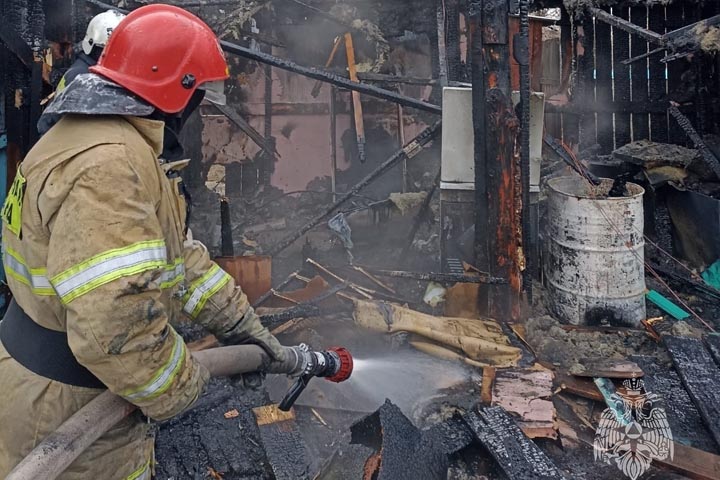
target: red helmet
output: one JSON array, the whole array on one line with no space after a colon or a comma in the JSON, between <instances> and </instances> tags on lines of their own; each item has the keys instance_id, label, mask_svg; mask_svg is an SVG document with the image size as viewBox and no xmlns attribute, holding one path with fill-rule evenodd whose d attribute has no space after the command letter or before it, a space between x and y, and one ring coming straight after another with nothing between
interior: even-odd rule
<instances>
[{"instance_id":1,"label":"red helmet","mask_svg":"<svg viewBox=\"0 0 720 480\"><path fill-rule=\"evenodd\" d=\"M221 94L223 81L229 77L228 67L216 36L204 22L194 15L178 7L160 4L154 4L141 7L131 12L115 29L97 65L89 68L91 72L104 76L138 96L165 113L177 113L184 109L198 87Z\"/></svg>"}]
</instances>

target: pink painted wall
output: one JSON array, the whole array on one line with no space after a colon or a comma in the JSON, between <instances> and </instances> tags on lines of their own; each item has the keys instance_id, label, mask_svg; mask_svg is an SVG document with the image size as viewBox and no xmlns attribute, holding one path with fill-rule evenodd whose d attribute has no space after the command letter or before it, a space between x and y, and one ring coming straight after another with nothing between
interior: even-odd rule
<instances>
[{"instance_id":1,"label":"pink painted wall","mask_svg":"<svg viewBox=\"0 0 720 480\"><path fill-rule=\"evenodd\" d=\"M277 149L280 155L271 178L272 185L285 191L305 190L311 181L318 177L330 176L332 172L331 159L330 117L327 113L299 113L293 114L274 114L272 120L272 134L277 140ZM205 161L223 164L251 161L259 149L245 134L239 131L222 115L206 114L203 118L203 156ZM273 104L283 104L298 110L311 111L329 108L330 85L324 83L318 97L314 99L310 94L315 81L299 75L274 68L272 72L273 83L272 100ZM263 133L265 107L264 102L265 68L256 68L252 74L235 77L226 83L226 89L241 88L244 98L242 115L258 132ZM336 118L337 130L337 168L342 171L349 167L341 142L342 134L353 125L350 114L338 114ZM397 122L395 116L376 116L365 114L366 123L371 119L382 123L391 135L397 135ZM424 124L419 124L405 114L405 135L406 141L411 139L424 128ZM404 94L418 98L429 96L429 89L410 86ZM344 93L339 95L339 103L350 96Z\"/></svg>"}]
</instances>

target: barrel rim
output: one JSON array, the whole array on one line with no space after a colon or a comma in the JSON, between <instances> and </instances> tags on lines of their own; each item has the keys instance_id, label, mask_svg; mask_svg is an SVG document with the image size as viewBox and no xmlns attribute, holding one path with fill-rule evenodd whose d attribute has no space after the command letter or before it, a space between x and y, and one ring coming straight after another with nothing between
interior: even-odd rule
<instances>
[{"instance_id":1,"label":"barrel rim","mask_svg":"<svg viewBox=\"0 0 720 480\"><path fill-rule=\"evenodd\" d=\"M585 180L575 176L562 176L548 180L547 183L548 188L553 192L566 197L575 198L581 200L598 200L614 202L618 202L632 200L643 196L645 192L643 187L633 182L627 182L626 185L631 186L633 190L637 189L638 192L629 196L617 197L612 197L594 198L587 195L583 195L575 192L569 192L561 189L559 183L571 181L575 184L587 182ZM599 180L604 181L613 182L613 179L603 177Z\"/></svg>"}]
</instances>

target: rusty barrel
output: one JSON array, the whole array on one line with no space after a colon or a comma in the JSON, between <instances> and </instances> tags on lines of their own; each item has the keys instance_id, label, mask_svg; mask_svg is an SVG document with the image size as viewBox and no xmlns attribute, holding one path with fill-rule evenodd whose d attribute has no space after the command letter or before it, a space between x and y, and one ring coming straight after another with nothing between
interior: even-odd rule
<instances>
[{"instance_id":1,"label":"rusty barrel","mask_svg":"<svg viewBox=\"0 0 720 480\"><path fill-rule=\"evenodd\" d=\"M580 177L569 177L552 178L547 184L547 216L544 246L544 276L548 291L548 308L562 322L578 325L592 325L637 326L646 316L645 304L643 187L627 182L624 197L608 197L613 180L603 179L601 185L594 187Z\"/></svg>"}]
</instances>

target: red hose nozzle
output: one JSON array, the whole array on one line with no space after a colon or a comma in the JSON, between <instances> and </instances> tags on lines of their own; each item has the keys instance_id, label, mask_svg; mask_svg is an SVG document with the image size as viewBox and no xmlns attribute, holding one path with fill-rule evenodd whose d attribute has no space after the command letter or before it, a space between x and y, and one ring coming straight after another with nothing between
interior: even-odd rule
<instances>
[{"instance_id":1,"label":"red hose nozzle","mask_svg":"<svg viewBox=\"0 0 720 480\"><path fill-rule=\"evenodd\" d=\"M330 376L325 377L328 381L339 383L349 379L353 370L353 358L349 351L343 347L332 347L327 349L328 352L332 352L337 356L338 364L337 370Z\"/></svg>"}]
</instances>

